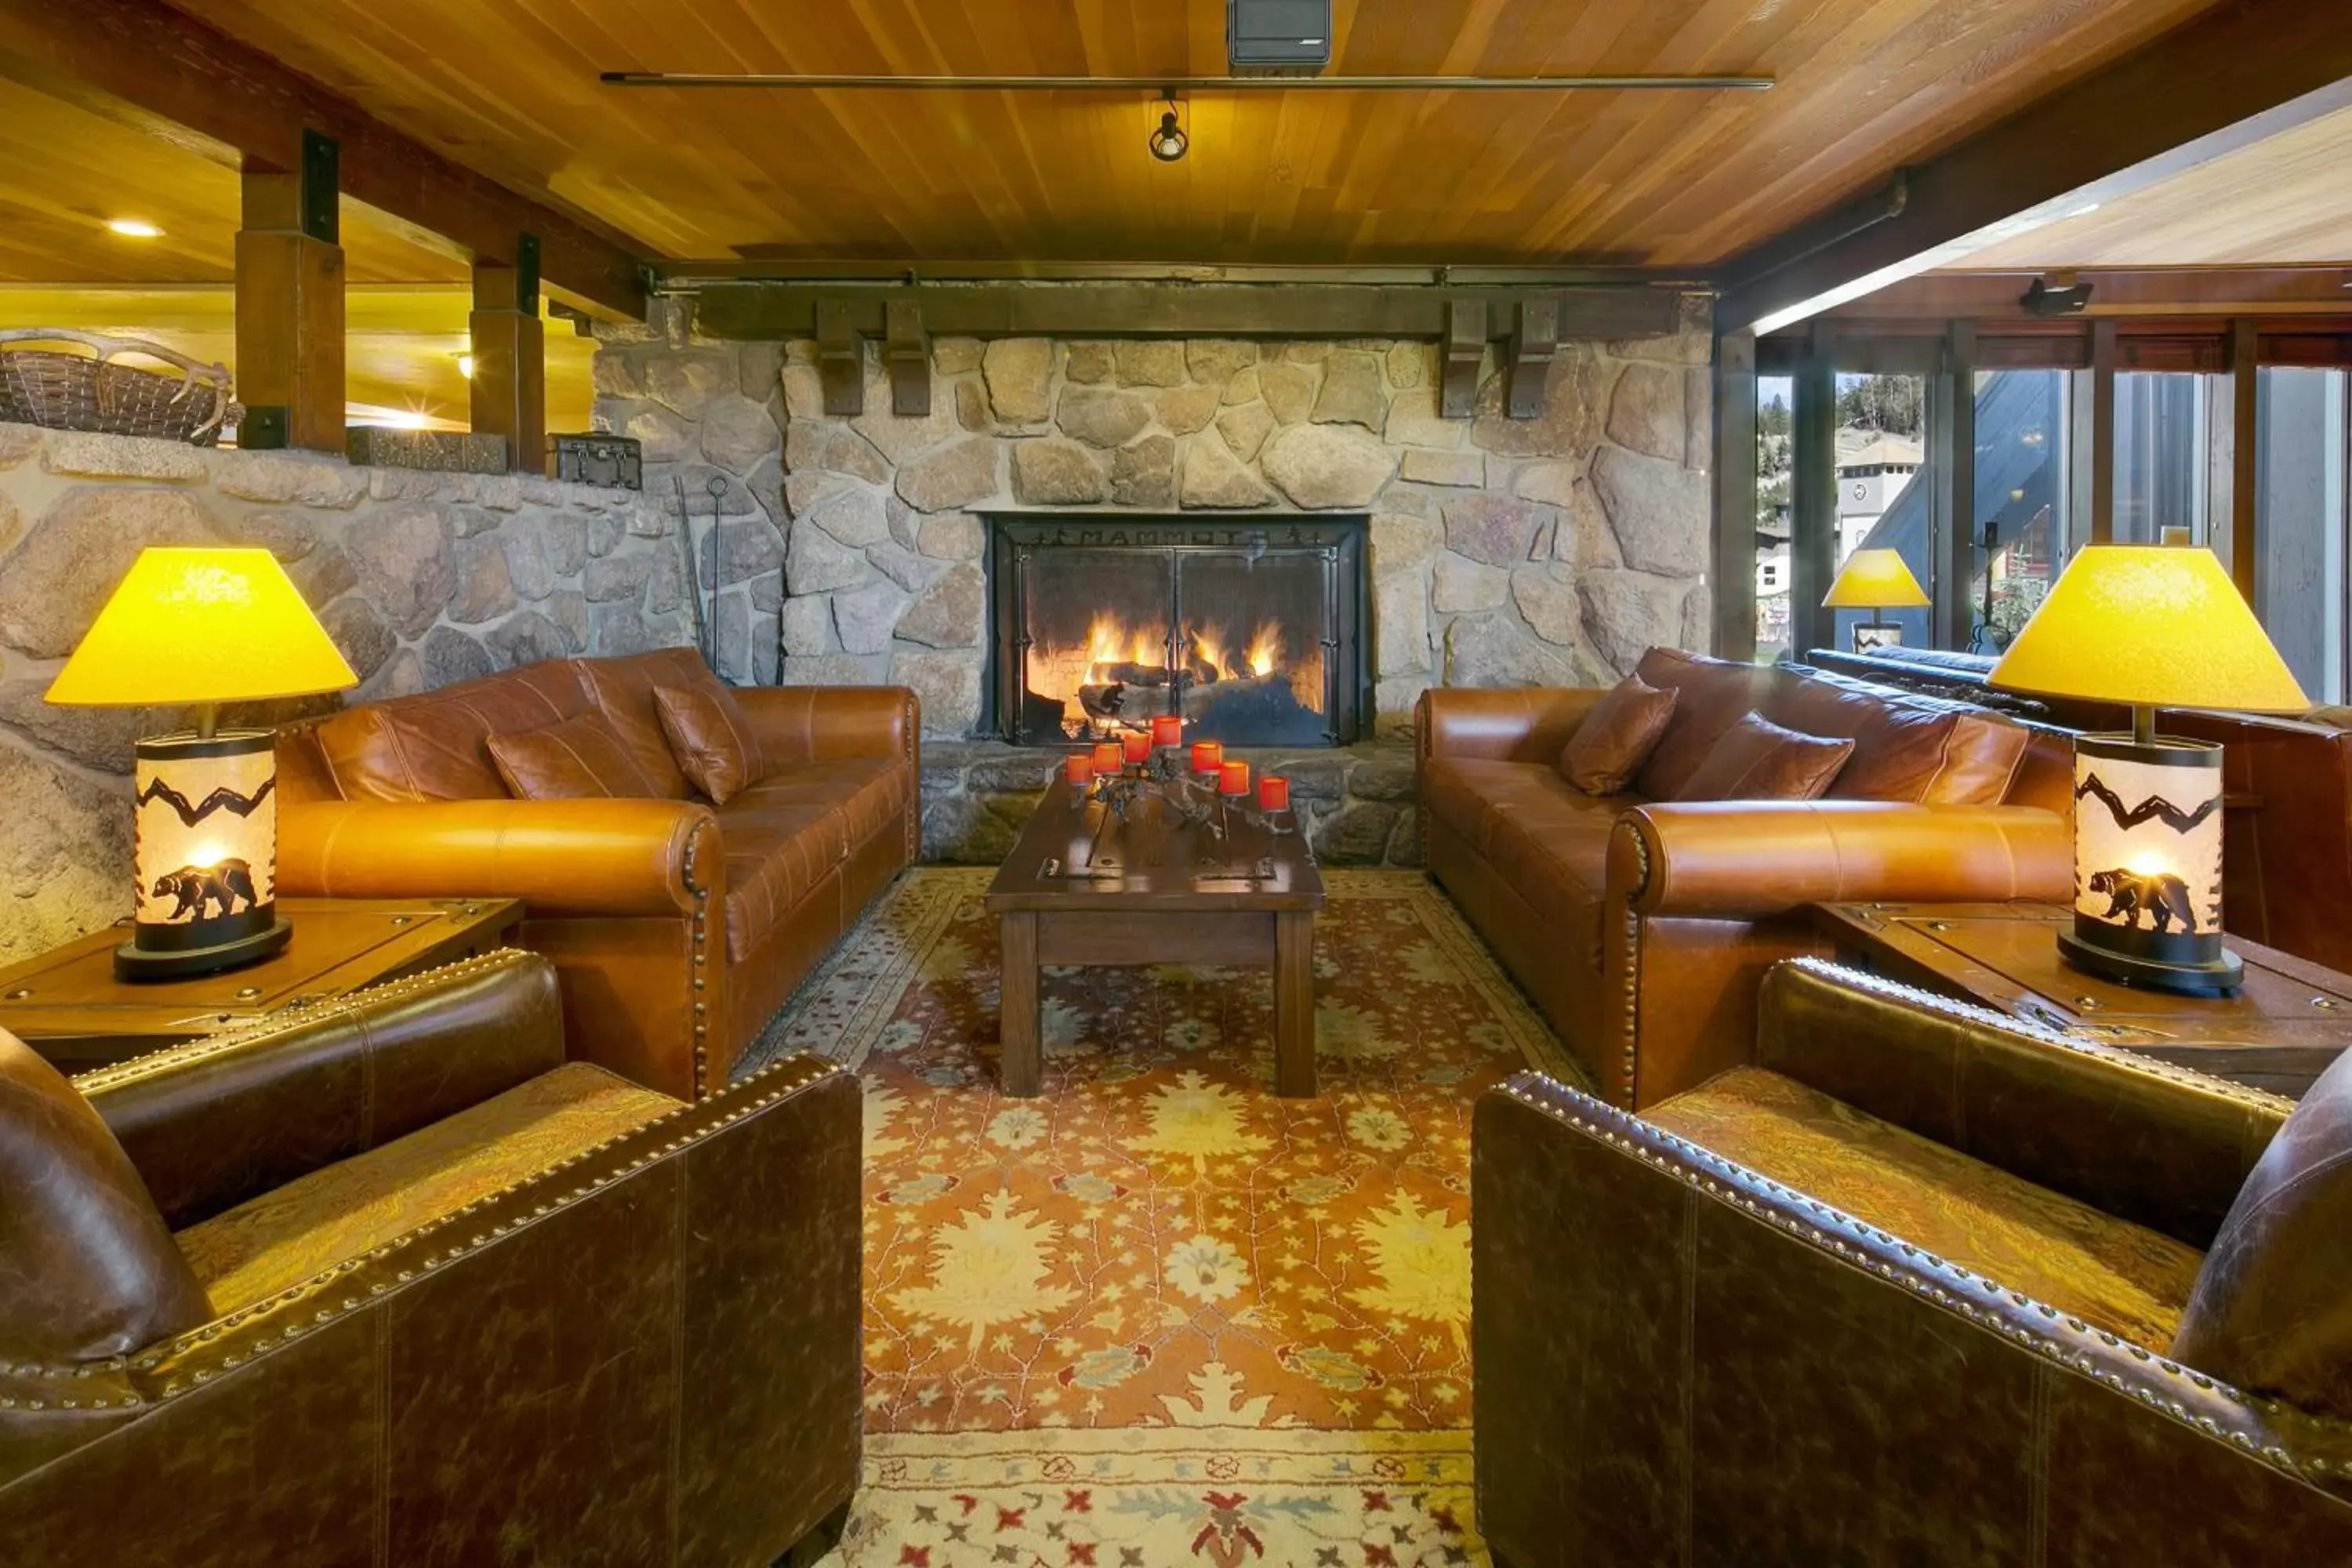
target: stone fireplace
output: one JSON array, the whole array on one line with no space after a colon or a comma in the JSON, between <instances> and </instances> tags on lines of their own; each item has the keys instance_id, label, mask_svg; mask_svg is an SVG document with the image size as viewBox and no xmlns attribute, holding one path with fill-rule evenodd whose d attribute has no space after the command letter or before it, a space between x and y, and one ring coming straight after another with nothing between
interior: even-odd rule
<instances>
[{"instance_id":1,"label":"stone fireplace","mask_svg":"<svg viewBox=\"0 0 2352 1568\"><path fill-rule=\"evenodd\" d=\"M983 729L1018 745L1058 745L1109 740L1161 714L1181 715L1188 737L1241 746L1335 746L1353 743L1365 730L1370 702L1364 573L1367 515L1206 518L1169 515L988 515L992 660Z\"/></svg>"}]
</instances>

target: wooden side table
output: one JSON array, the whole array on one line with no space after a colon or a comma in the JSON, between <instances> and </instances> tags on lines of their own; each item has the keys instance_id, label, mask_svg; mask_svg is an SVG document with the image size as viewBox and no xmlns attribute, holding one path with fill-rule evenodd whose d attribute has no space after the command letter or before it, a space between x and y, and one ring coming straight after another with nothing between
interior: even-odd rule
<instances>
[{"instance_id":1,"label":"wooden side table","mask_svg":"<svg viewBox=\"0 0 2352 1568\"><path fill-rule=\"evenodd\" d=\"M2078 972L2060 960L2053 933L2073 916L2063 905L2021 902L2001 904L1830 904L1816 906L1815 919L1843 963L2098 1042L2276 1093L2297 1098L2352 1040L2352 977L2233 936L2228 945L2244 959L2246 984L2235 997L2196 997L2127 987Z\"/></svg>"},{"instance_id":2,"label":"wooden side table","mask_svg":"<svg viewBox=\"0 0 2352 1568\"><path fill-rule=\"evenodd\" d=\"M0 1024L63 1070L79 1072L245 1024L281 1008L321 1001L513 943L524 912L520 901L508 899L383 900L288 898L278 907L295 926L290 945L267 961L221 973L180 980L132 983L115 979L111 955L127 933L121 925L93 931L47 953L0 970Z\"/></svg>"}]
</instances>

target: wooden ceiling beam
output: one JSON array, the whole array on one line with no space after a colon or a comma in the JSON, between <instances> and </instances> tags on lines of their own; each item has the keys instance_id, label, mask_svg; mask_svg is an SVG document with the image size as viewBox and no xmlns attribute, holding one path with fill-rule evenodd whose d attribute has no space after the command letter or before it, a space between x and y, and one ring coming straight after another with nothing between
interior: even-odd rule
<instances>
[{"instance_id":1,"label":"wooden ceiling beam","mask_svg":"<svg viewBox=\"0 0 2352 1568\"><path fill-rule=\"evenodd\" d=\"M2114 198L2217 155L2352 104L2352 27L2345 26L2343 0L2224 0L2194 18L1932 158L1903 171L1896 184L1802 224L1738 256L1729 263L1718 323L1740 329L1881 275L1893 280L1951 250L1945 266L1961 259L1955 242L2046 205Z\"/></svg>"},{"instance_id":2,"label":"wooden ceiling beam","mask_svg":"<svg viewBox=\"0 0 2352 1568\"><path fill-rule=\"evenodd\" d=\"M2088 284L2093 291L2084 316L2338 316L2352 312L2352 266L2329 268L2095 268L1932 272L1902 281L1823 313L1841 321L2037 321L2020 301L2037 277ZM1783 330L1785 334L1801 334L1801 326Z\"/></svg>"},{"instance_id":3,"label":"wooden ceiling beam","mask_svg":"<svg viewBox=\"0 0 2352 1568\"><path fill-rule=\"evenodd\" d=\"M186 145L189 133L238 151L247 160L287 171L298 166L303 130L320 131L341 143L342 190L355 199L455 241L477 258L511 264L518 235L538 235L545 279L597 308L641 320L646 300L643 259L618 237L497 184L438 154L280 62L154 0L0 0L0 64L45 90L77 102L97 97L151 119L157 133Z\"/></svg>"},{"instance_id":4,"label":"wooden ceiling beam","mask_svg":"<svg viewBox=\"0 0 2352 1568\"><path fill-rule=\"evenodd\" d=\"M1557 340L1667 336L1679 330L1681 290L1633 286L1555 289L1278 284L1047 284L878 286L813 282L706 283L693 292L695 327L714 338L760 341L823 336L821 310L841 333L884 338L888 307L919 302L924 329L933 336L1215 337L1446 337L1450 305L1475 302L1484 308L1483 331L1492 338L1509 339L1527 302L1553 306Z\"/></svg>"}]
</instances>

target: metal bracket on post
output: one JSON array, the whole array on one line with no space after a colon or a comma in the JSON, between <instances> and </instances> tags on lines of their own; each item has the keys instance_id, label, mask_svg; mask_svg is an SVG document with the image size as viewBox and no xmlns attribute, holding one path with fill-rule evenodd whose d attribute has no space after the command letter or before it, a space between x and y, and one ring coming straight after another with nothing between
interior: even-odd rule
<instances>
[{"instance_id":1,"label":"metal bracket on post","mask_svg":"<svg viewBox=\"0 0 2352 1568\"><path fill-rule=\"evenodd\" d=\"M1449 418L1467 418L1475 412L1479 374L1486 342L1486 311L1484 300L1454 300L1448 304L1445 339L1443 347L1441 379L1441 414Z\"/></svg>"},{"instance_id":2,"label":"metal bracket on post","mask_svg":"<svg viewBox=\"0 0 2352 1568\"><path fill-rule=\"evenodd\" d=\"M820 300L816 309L818 365L826 415L856 416L864 413L864 380L862 346L852 320L849 304L844 300Z\"/></svg>"},{"instance_id":3,"label":"metal bracket on post","mask_svg":"<svg viewBox=\"0 0 2352 1568\"><path fill-rule=\"evenodd\" d=\"M1559 304L1555 299L1528 299L1519 303L1517 329L1512 338L1506 403L1507 416L1515 421L1539 418L1545 410L1549 370L1559 342Z\"/></svg>"},{"instance_id":4,"label":"metal bracket on post","mask_svg":"<svg viewBox=\"0 0 2352 1568\"><path fill-rule=\"evenodd\" d=\"M931 409L931 391L928 343L919 304L911 300L885 302L886 335L883 354L891 386L894 415L908 417L927 416Z\"/></svg>"}]
</instances>

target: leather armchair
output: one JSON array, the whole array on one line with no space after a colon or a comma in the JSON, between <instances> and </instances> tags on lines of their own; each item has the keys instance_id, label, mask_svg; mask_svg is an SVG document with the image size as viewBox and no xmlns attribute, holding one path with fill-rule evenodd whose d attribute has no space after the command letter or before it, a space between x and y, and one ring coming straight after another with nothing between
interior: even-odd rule
<instances>
[{"instance_id":1,"label":"leather armchair","mask_svg":"<svg viewBox=\"0 0 2352 1568\"><path fill-rule=\"evenodd\" d=\"M1479 1526L1500 1564L1768 1563L2295 1564L2352 1561L2352 1331L2342 1225L2352 1193L2333 1171L2352 1154L2352 1064L2330 1070L2301 1105L2015 1025L1987 1013L1806 960L1775 968L1762 988L1756 1060L1637 1116L1530 1073L1481 1100L1474 1137L1474 1313Z\"/></svg>"},{"instance_id":2,"label":"leather armchair","mask_svg":"<svg viewBox=\"0 0 2352 1568\"><path fill-rule=\"evenodd\" d=\"M543 958L511 950L66 1082L12 1037L0 1040L0 1533L10 1563L139 1565L578 1563L746 1565L810 1560L847 1507L859 1457L859 1100L854 1079L826 1063L794 1058L691 1106L564 1058L556 976Z\"/></svg>"}]
</instances>

